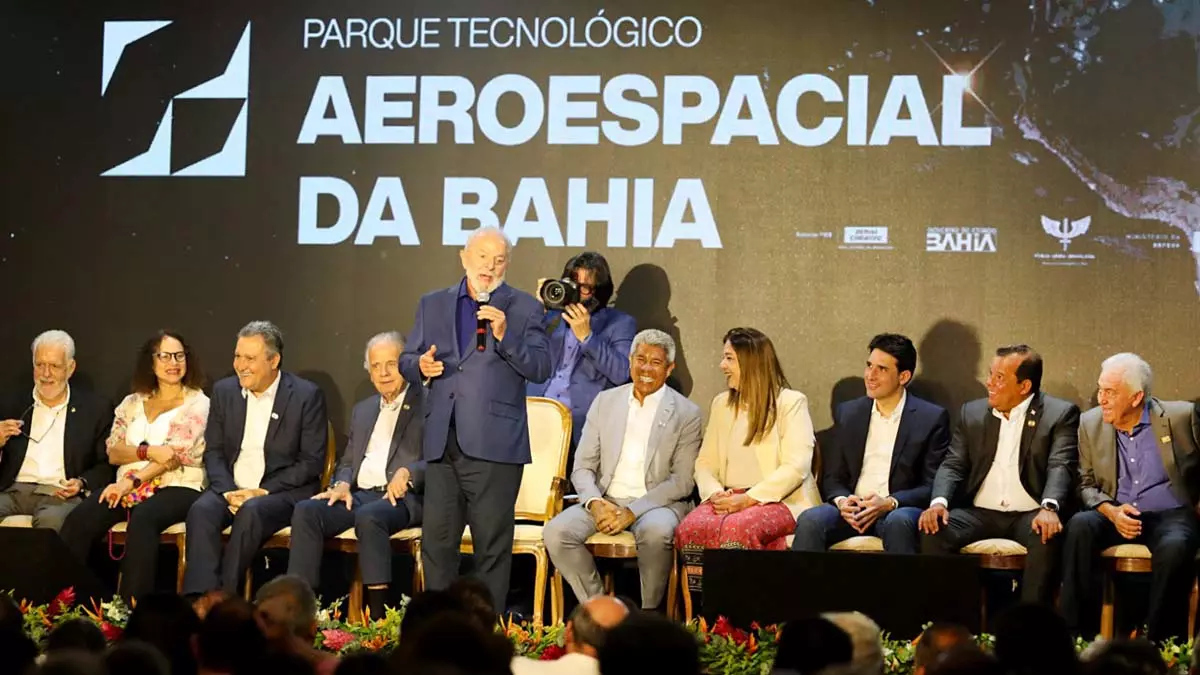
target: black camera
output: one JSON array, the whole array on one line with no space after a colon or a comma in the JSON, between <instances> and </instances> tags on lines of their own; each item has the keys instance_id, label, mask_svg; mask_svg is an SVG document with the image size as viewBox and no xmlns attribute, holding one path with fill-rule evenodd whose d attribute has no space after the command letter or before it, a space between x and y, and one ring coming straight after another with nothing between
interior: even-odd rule
<instances>
[{"instance_id":1,"label":"black camera","mask_svg":"<svg viewBox=\"0 0 1200 675\"><path fill-rule=\"evenodd\" d=\"M562 310L569 305L581 303L581 296L578 284L572 278L546 280L538 291L538 298L548 310Z\"/></svg>"}]
</instances>

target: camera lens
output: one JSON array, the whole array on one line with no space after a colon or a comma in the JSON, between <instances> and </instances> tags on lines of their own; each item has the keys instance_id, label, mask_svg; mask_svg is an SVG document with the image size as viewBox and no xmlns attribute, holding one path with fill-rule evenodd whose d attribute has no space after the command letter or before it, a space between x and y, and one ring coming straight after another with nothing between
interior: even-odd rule
<instances>
[{"instance_id":1,"label":"camera lens","mask_svg":"<svg viewBox=\"0 0 1200 675\"><path fill-rule=\"evenodd\" d=\"M545 300L550 303L561 303L565 297L566 291L565 287L561 282L553 281L545 284L544 292Z\"/></svg>"}]
</instances>

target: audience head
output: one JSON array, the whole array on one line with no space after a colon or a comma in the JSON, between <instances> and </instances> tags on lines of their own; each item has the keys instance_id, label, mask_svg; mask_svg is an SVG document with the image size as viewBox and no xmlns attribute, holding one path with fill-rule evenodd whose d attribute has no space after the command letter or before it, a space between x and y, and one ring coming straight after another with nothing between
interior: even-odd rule
<instances>
[{"instance_id":1,"label":"audience head","mask_svg":"<svg viewBox=\"0 0 1200 675\"><path fill-rule=\"evenodd\" d=\"M1041 674L1066 675L1078 671L1078 661L1073 640L1063 619L1051 608L1039 604L1023 603L1009 608L1000 614L995 623L995 655L1006 672L1016 675L1028 675Z\"/></svg>"},{"instance_id":2,"label":"audience head","mask_svg":"<svg viewBox=\"0 0 1200 675\"><path fill-rule=\"evenodd\" d=\"M991 363L987 380L988 402L990 407L1002 413L1006 413L1014 408L1030 395L1040 393L1043 365L1041 356L1028 345L1019 344L999 347Z\"/></svg>"},{"instance_id":3,"label":"audience head","mask_svg":"<svg viewBox=\"0 0 1200 675\"><path fill-rule=\"evenodd\" d=\"M423 630L425 626L441 615L450 613L467 614L471 612L460 597L446 590L440 591L424 591L417 594L407 605L400 628L399 644L403 645Z\"/></svg>"},{"instance_id":4,"label":"audience head","mask_svg":"<svg viewBox=\"0 0 1200 675\"><path fill-rule=\"evenodd\" d=\"M264 393L277 378L283 354L283 340L282 331L271 322L258 320L246 324L238 333L233 366L242 387L256 394Z\"/></svg>"},{"instance_id":5,"label":"audience head","mask_svg":"<svg viewBox=\"0 0 1200 675\"><path fill-rule=\"evenodd\" d=\"M191 349L182 335L168 330L159 330L143 344L139 351L131 386L132 391L147 395L158 389L160 384L173 385L181 384L186 388L199 390L206 384L198 358Z\"/></svg>"},{"instance_id":6,"label":"audience head","mask_svg":"<svg viewBox=\"0 0 1200 675\"><path fill-rule=\"evenodd\" d=\"M14 628L6 626L0 626L0 655L3 655L3 660L5 667L10 668L12 673L24 673L34 664L38 654L38 647L29 637L24 634L22 627Z\"/></svg>"},{"instance_id":7,"label":"audience head","mask_svg":"<svg viewBox=\"0 0 1200 675\"><path fill-rule=\"evenodd\" d=\"M914 675L922 675L944 655L955 649L967 645L974 645L974 636L965 628L957 624L935 623L924 630L917 643L914 655Z\"/></svg>"},{"instance_id":8,"label":"audience head","mask_svg":"<svg viewBox=\"0 0 1200 675\"><path fill-rule=\"evenodd\" d=\"M335 671L335 675L389 675L391 667L387 657L377 652L360 652L345 656L340 661Z\"/></svg>"},{"instance_id":9,"label":"audience head","mask_svg":"<svg viewBox=\"0 0 1200 675\"><path fill-rule=\"evenodd\" d=\"M842 629L828 620L820 617L806 617L786 622L783 627L777 646L777 652L773 667L775 671L783 670L800 675L810 675L818 673L829 667L852 663L853 646L849 635Z\"/></svg>"},{"instance_id":10,"label":"audience head","mask_svg":"<svg viewBox=\"0 0 1200 675\"><path fill-rule=\"evenodd\" d=\"M0 631L11 630L19 632L23 631L24 622L24 618L16 601L7 592L0 592Z\"/></svg>"},{"instance_id":11,"label":"audience head","mask_svg":"<svg viewBox=\"0 0 1200 675\"><path fill-rule=\"evenodd\" d=\"M100 654L74 649L69 649L58 652L47 654L46 657L36 669L22 670L15 669L7 672L17 673L28 672L35 672L39 675L107 675L108 671L106 667L104 657ZM8 652L4 652L4 667L11 667Z\"/></svg>"},{"instance_id":12,"label":"audience head","mask_svg":"<svg viewBox=\"0 0 1200 675\"><path fill-rule=\"evenodd\" d=\"M598 651L603 645L609 631L625 619L629 614L628 606L617 598L605 595L597 595L578 605L572 613L565 627L565 644L567 653L579 653L597 657Z\"/></svg>"},{"instance_id":13,"label":"audience head","mask_svg":"<svg viewBox=\"0 0 1200 675\"><path fill-rule=\"evenodd\" d=\"M463 608L467 612L479 622L480 626L486 629L492 629L497 625L498 615L493 605L491 590L480 580L473 577L462 577L450 585L447 589L449 593L457 598Z\"/></svg>"},{"instance_id":14,"label":"audience head","mask_svg":"<svg viewBox=\"0 0 1200 675\"><path fill-rule=\"evenodd\" d=\"M1003 675L1005 671L996 659L991 655L983 651L975 644L961 645L939 655L934 663L929 664L925 672L929 675Z\"/></svg>"},{"instance_id":15,"label":"audience head","mask_svg":"<svg viewBox=\"0 0 1200 675\"><path fill-rule=\"evenodd\" d=\"M1117 639L1102 643L1085 657L1082 670L1085 675L1167 675L1169 670L1158 648L1152 643L1143 639Z\"/></svg>"},{"instance_id":16,"label":"audience head","mask_svg":"<svg viewBox=\"0 0 1200 675\"><path fill-rule=\"evenodd\" d=\"M93 653L101 653L107 648L107 640L99 627L89 620L83 619L71 619L60 624L51 631L46 640L45 651L49 653L70 650L78 650Z\"/></svg>"},{"instance_id":17,"label":"audience head","mask_svg":"<svg viewBox=\"0 0 1200 675\"><path fill-rule=\"evenodd\" d=\"M296 637L310 642L315 638L317 623L317 601L314 591L304 579L295 575L282 575L276 577L260 588L255 598L256 614L259 625L267 639L271 641L281 641L291 637Z\"/></svg>"},{"instance_id":18,"label":"audience head","mask_svg":"<svg viewBox=\"0 0 1200 675\"><path fill-rule=\"evenodd\" d=\"M579 286L581 302L588 311L593 312L608 306L614 292L614 286L609 266L604 256L596 252L587 251L576 255L569 259L564 267L562 277L574 280Z\"/></svg>"},{"instance_id":19,"label":"audience head","mask_svg":"<svg viewBox=\"0 0 1200 675\"><path fill-rule=\"evenodd\" d=\"M511 673L512 647L507 638L493 630L482 628L474 616L462 611L449 611L439 613L417 627L409 627L402 633L408 637L399 644L394 655L395 672L420 674L435 673L470 675L507 675Z\"/></svg>"},{"instance_id":20,"label":"audience head","mask_svg":"<svg viewBox=\"0 0 1200 675\"><path fill-rule=\"evenodd\" d=\"M886 399L896 394L910 382L915 373L917 357L916 349L911 339L903 335L886 333L874 336L868 347L869 352L864 374L864 380L868 397L875 399Z\"/></svg>"},{"instance_id":21,"label":"audience head","mask_svg":"<svg viewBox=\"0 0 1200 675\"><path fill-rule=\"evenodd\" d=\"M700 669L698 644L694 636L680 624L654 613L638 611L632 614L609 631L598 653L601 675L625 675L629 673L653 673L657 675L699 675Z\"/></svg>"},{"instance_id":22,"label":"audience head","mask_svg":"<svg viewBox=\"0 0 1200 675\"><path fill-rule=\"evenodd\" d=\"M1135 353L1120 353L1110 357L1103 362L1097 384L1098 388L1097 395L1104 422L1126 428L1131 428L1140 418L1146 398L1150 395L1153 376L1150 366Z\"/></svg>"},{"instance_id":23,"label":"audience head","mask_svg":"<svg viewBox=\"0 0 1200 675\"><path fill-rule=\"evenodd\" d=\"M371 383L379 394L390 401L405 389L406 383L399 370L400 356L404 348L404 337L397 331L388 331L373 336L367 342L364 359L364 367L368 372Z\"/></svg>"},{"instance_id":24,"label":"audience head","mask_svg":"<svg viewBox=\"0 0 1200 675\"><path fill-rule=\"evenodd\" d=\"M196 671L195 655L192 650L192 640L199 630L200 620L187 600L173 593L158 592L140 596L122 634L122 640L134 640L153 645L168 659L172 675L190 675Z\"/></svg>"},{"instance_id":25,"label":"audience head","mask_svg":"<svg viewBox=\"0 0 1200 675\"><path fill-rule=\"evenodd\" d=\"M69 381L76 369L75 352L75 342L69 334L61 330L48 330L37 336L31 346L33 361L33 374L37 395L43 402L57 402L65 395Z\"/></svg>"},{"instance_id":26,"label":"audience head","mask_svg":"<svg viewBox=\"0 0 1200 675\"><path fill-rule=\"evenodd\" d=\"M726 378L729 391L729 405L740 414L744 411L748 419L747 435L743 442L748 445L761 440L775 426L777 410L776 400L781 390L790 386L784 374L772 342L765 334L754 328L739 327L730 330L724 335L721 369Z\"/></svg>"},{"instance_id":27,"label":"audience head","mask_svg":"<svg viewBox=\"0 0 1200 675\"><path fill-rule=\"evenodd\" d=\"M314 675L315 670L312 662L296 652L276 649L269 649L256 658L243 660L235 670L233 675Z\"/></svg>"},{"instance_id":28,"label":"audience head","mask_svg":"<svg viewBox=\"0 0 1200 675\"><path fill-rule=\"evenodd\" d=\"M655 329L641 330L635 337L630 350L630 371L634 389L636 395L643 398L656 392L663 387L675 367L676 346L673 338L665 332Z\"/></svg>"},{"instance_id":29,"label":"audience head","mask_svg":"<svg viewBox=\"0 0 1200 675\"><path fill-rule=\"evenodd\" d=\"M849 636L852 644L852 656L850 670L857 675L879 675L883 670L883 655L881 643L881 630L873 620L859 612L833 612L821 616L836 625Z\"/></svg>"},{"instance_id":30,"label":"audience head","mask_svg":"<svg viewBox=\"0 0 1200 675\"><path fill-rule=\"evenodd\" d=\"M163 654L154 646L140 641L126 640L114 646L104 657L104 661L109 673L113 675L174 675L169 662Z\"/></svg>"},{"instance_id":31,"label":"audience head","mask_svg":"<svg viewBox=\"0 0 1200 675\"><path fill-rule=\"evenodd\" d=\"M471 232L460 257L470 292L477 297L480 292L493 293L504 281L507 268L511 258L512 248L511 242L500 229L493 227L483 227Z\"/></svg>"},{"instance_id":32,"label":"audience head","mask_svg":"<svg viewBox=\"0 0 1200 675\"><path fill-rule=\"evenodd\" d=\"M255 610L251 604L238 597L231 597L212 606L205 616L195 640L198 666L209 671L231 673L241 664L260 658L266 651L267 641L256 621Z\"/></svg>"}]
</instances>

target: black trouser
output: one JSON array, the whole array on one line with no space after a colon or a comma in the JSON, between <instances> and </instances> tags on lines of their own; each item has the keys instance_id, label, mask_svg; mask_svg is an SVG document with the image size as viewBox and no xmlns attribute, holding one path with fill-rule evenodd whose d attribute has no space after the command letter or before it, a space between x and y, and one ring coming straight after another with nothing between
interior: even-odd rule
<instances>
[{"instance_id":1,"label":"black trouser","mask_svg":"<svg viewBox=\"0 0 1200 675\"><path fill-rule=\"evenodd\" d=\"M506 464L471 458L463 454L458 444L455 425L451 424L443 458L428 463L425 481L424 521L422 527L422 554L427 588L431 590L445 589L458 578L459 554L465 521L471 531L476 574L490 589L496 612L504 613L511 574L515 506L524 466L519 464Z\"/></svg>"},{"instance_id":2,"label":"black trouser","mask_svg":"<svg viewBox=\"0 0 1200 675\"><path fill-rule=\"evenodd\" d=\"M200 491L184 487L164 487L159 489L150 498L131 509L121 507L111 508L99 501L100 490L85 500L68 515L60 532L61 537L72 552L86 564L89 552L96 541L104 536L111 527L128 518L124 555L120 567L121 577L119 594L127 600L150 593L155 589L159 542L162 531L175 524L184 521L191 506L200 496Z\"/></svg>"},{"instance_id":3,"label":"black trouser","mask_svg":"<svg viewBox=\"0 0 1200 675\"><path fill-rule=\"evenodd\" d=\"M1195 576L1194 560L1200 545L1200 526L1192 509L1184 507L1167 511L1141 513L1142 534L1132 540L1123 539L1112 523L1097 511L1091 510L1076 514L1067 524L1064 557L1065 574L1062 598L1062 611L1069 628L1074 632L1092 628L1099 613L1094 599L1101 597L1093 583L1102 549L1123 543L1142 544L1150 549L1152 557L1148 620L1148 637L1156 642L1173 636L1185 640L1189 595Z\"/></svg>"},{"instance_id":4,"label":"black trouser","mask_svg":"<svg viewBox=\"0 0 1200 675\"><path fill-rule=\"evenodd\" d=\"M1061 533L1043 544L1040 535L1032 531L1032 522L1040 510L1021 512L1006 512L971 507L950 509L949 523L941 526L936 535L922 534L922 552L928 554L955 554L963 547L975 541L993 538L1003 538L1018 542L1028 550L1021 585L1021 601L1034 602L1052 606L1054 602L1055 583L1063 537Z\"/></svg>"}]
</instances>

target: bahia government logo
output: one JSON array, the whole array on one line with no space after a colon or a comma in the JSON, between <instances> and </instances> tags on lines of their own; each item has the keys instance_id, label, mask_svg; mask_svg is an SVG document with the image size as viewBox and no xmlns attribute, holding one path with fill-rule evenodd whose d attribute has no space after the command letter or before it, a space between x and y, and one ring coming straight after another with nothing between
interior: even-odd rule
<instances>
[{"instance_id":1,"label":"bahia government logo","mask_svg":"<svg viewBox=\"0 0 1200 675\"><path fill-rule=\"evenodd\" d=\"M926 252L991 253L996 253L997 228L991 227L928 227L926 233Z\"/></svg>"},{"instance_id":2,"label":"bahia government logo","mask_svg":"<svg viewBox=\"0 0 1200 675\"><path fill-rule=\"evenodd\" d=\"M100 176L115 177L241 177L245 175L246 158L250 37L251 25L247 22L240 39L223 73L175 96L169 101L148 150L103 172ZM175 100L242 100L242 106L222 147L218 152L172 173L170 169L173 108ZM127 46L171 24L165 20L107 21L104 28L101 95L105 94Z\"/></svg>"}]
</instances>

